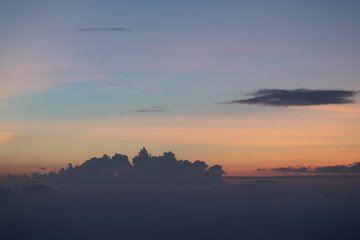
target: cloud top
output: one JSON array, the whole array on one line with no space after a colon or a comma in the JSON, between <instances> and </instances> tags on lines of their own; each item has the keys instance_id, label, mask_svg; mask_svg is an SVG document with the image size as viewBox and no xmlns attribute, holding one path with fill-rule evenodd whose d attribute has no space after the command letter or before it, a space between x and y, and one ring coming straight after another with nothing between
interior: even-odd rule
<instances>
[{"instance_id":1,"label":"cloud top","mask_svg":"<svg viewBox=\"0 0 360 240\"><path fill-rule=\"evenodd\" d=\"M357 91L335 90L321 90L299 89L290 90L278 89L261 89L248 95L253 96L253 97L247 99L233 100L235 101L225 102L225 104L254 104L266 106L307 106L316 105L339 104L345 104L354 103L353 97L357 94Z\"/></svg>"}]
</instances>

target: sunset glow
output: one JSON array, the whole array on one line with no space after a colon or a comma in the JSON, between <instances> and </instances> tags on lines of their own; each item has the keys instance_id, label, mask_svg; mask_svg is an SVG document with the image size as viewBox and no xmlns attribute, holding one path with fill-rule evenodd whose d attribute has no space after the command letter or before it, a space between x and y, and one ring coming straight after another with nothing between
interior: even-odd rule
<instances>
[{"instance_id":1,"label":"sunset glow","mask_svg":"<svg viewBox=\"0 0 360 240\"><path fill-rule=\"evenodd\" d=\"M96 4L89 4L84 12L82 3L63 4L59 2L48 2L40 5L27 3L17 5L9 1L1 7L0 108L0 174L11 172L30 172L39 167L46 167L48 171L61 168L69 162L78 164L92 157L118 152L133 156L145 145L152 154L160 154L164 151L173 151L179 159L200 160L221 164L228 174L287 165L306 165L347 164L360 160L360 129L359 84L358 11L349 5L310 3L283 4L284 11L270 3L260 7L250 1L231 1L222 5L215 1L206 4L187 2L182 5L174 4L159 5L112 2L105 6L103 14L94 14L99 10ZM249 103L243 100L252 98L250 94L265 88L265 100L278 101L271 89L280 89L285 94L295 94L297 99L284 95L285 99L275 104L254 98ZM326 92L333 99L315 97ZM309 100L298 94L313 94ZM265 14L258 9L267 9Z\"/></svg>"}]
</instances>

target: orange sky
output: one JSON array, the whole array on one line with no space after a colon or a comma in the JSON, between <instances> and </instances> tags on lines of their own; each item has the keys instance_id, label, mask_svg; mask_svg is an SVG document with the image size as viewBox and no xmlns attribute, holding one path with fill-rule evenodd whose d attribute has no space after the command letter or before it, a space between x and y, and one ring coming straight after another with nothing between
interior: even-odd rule
<instances>
[{"instance_id":1,"label":"orange sky","mask_svg":"<svg viewBox=\"0 0 360 240\"><path fill-rule=\"evenodd\" d=\"M290 112L285 109L276 115L267 115L261 112L254 119L250 118L208 117L177 118L171 117L130 117L66 120L42 123L32 122L0 125L0 143L1 155L0 167L3 174L13 171L43 167L50 169L64 167L69 162L79 164L92 157L107 154L112 155L116 152L126 154L131 158L144 146L155 156L165 151L173 151L179 159L187 159L193 161L198 159L206 161L209 165L221 164L229 174L236 174L246 171L252 171L258 168L267 168L292 165L316 166L330 164L347 164L360 160L360 128L358 124L360 118L358 106L354 105L344 108L334 107L298 108Z\"/></svg>"}]
</instances>

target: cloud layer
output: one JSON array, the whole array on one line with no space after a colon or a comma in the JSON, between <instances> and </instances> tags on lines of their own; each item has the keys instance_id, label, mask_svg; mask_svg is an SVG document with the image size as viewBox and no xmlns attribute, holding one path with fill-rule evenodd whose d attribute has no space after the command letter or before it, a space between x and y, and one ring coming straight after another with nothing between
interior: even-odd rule
<instances>
[{"instance_id":1,"label":"cloud layer","mask_svg":"<svg viewBox=\"0 0 360 240\"><path fill-rule=\"evenodd\" d=\"M266 106L306 106L317 105L338 104L342 104L355 103L352 99L357 93L356 91L336 90L321 90L299 89L290 90L276 89L262 89L248 95L254 96L252 98L236 100L224 103L229 104L254 104Z\"/></svg>"},{"instance_id":2,"label":"cloud layer","mask_svg":"<svg viewBox=\"0 0 360 240\"><path fill-rule=\"evenodd\" d=\"M242 239L265 240L270 239L285 240L290 239L294 240L343 239L354 239L358 234L360 191L359 178L346 179L339 178L337 179L290 179L249 179L240 184L200 185L189 185L147 184L141 185L115 184L101 184L95 183L54 181L46 183L32 180L19 180L9 183L0 183L0 230L2 239L43 239L60 240L85 239L89 240L106 239L126 239L187 240Z\"/></svg>"}]
</instances>

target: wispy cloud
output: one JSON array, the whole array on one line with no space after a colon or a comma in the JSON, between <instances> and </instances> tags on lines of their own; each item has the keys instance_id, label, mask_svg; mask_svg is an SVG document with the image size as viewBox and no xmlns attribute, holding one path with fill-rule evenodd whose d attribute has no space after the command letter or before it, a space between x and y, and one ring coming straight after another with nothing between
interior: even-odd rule
<instances>
[{"instance_id":1,"label":"wispy cloud","mask_svg":"<svg viewBox=\"0 0 360 240\"><path fill-rule=\"evenodd\" d=\"M143 89L145 90L135 91L125 91L120 93L125 94L132 95L143 94L171 94L177 92L176 90L170 90L148 89Z\"/></svg>"},{"instance_id":2,"label":"wispy cloud","mask_svg":"<svg viewBox=\"0 0 360 240\"><path fill-rule=\"evenodd\" d=\"M129 31L129 29L123 28L96 28L92 27L94 28L81 28L76 30L79 31L83 31L81 32L90 31Z\"/></svg>"},{"instance_id":3,"label":"wispy cloud","mask_svg":"<svg viewBox=\"0 0 360 240\"><path fill-rule=\"evenodd\" d=\"M339 104L343 104L354 103L353 97L358 93L357 91L335 90L321 90L299 89L290 90L276 89L262 89L248 95L252 96L252 98L236 100L222 103L227 104L247 104L269 106L307 106L316 105Z\"/></svg>"},{"instance_id":4,"label":"wispy cloud","mask_svg":"<svg viewBox=\"0 0 360 240\"><path fill-rule=\"evenodd\" d=\"M158 106L154 106L154 107L142 109L136 110L132 112L135 112L140 113L155 112L163 112L166 110L163 108Z\"/></svg>"},{"instance_id":5,"label":"wispy cloud","mask_svg":"<svg viewBox=\"0 0 360 240\"><path fill-rule=\"evenodd\" d=\"M124 87L122 86L108 86L101 88L104 90L114 90L121 89Z\"/></svg>"}]
</instances>

